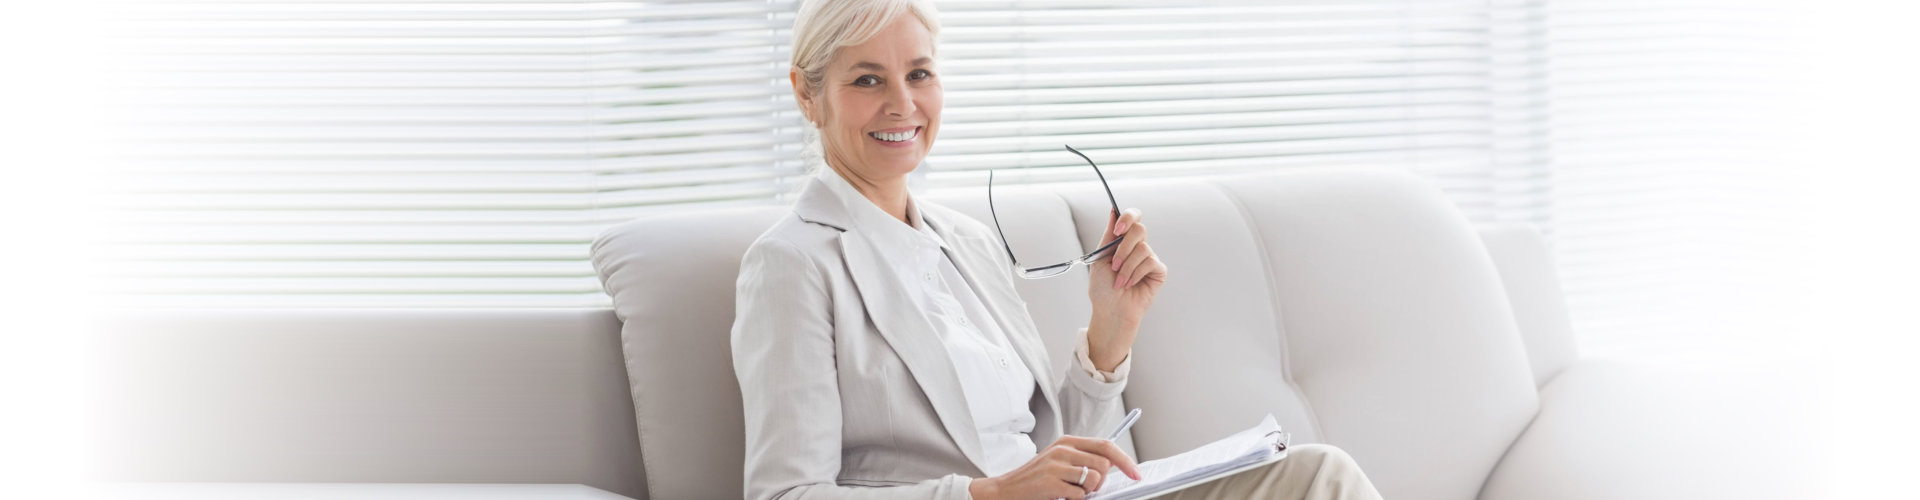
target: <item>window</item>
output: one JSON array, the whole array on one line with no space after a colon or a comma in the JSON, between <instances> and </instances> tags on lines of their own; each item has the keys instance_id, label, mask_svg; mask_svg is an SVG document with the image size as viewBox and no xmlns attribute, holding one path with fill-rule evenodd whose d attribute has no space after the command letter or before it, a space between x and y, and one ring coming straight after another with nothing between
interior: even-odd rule
<instances>
[{"instance_id":1,"label":"window","mask_svg":"<svg viewBox=\"0 0 1920 500\"><path fill-rule=\"evenodd\" d=\"M1756 346L1765 334L1786 334L1787 314L1805 309L1805 302L1783 294L1804 291L1795 274L1808 266L1793 262L1795 199L1805 194L1779 174L1796 173L1783 146L1801 144L1785 109L1794 101L1781 77L1797 72L1783 61L1785 38L1792 25L1776 3L1718 0L1556 0L1548 11L1549 79L1553 151L1554 247L1572 317L1586 353L1723 353Z\"/></svg>"},{"instance_id":2,"label":"window","mask_svg":"<svg viewBox=\"0 0 1920 500\"><path fill-rule=\"evenodd\" d=\"M659 210L778 202L800 171L801 125L785 76L794 2L422 2L364 3L236 0L211 3L140 3L123 7L120 124L114 266L122 296L143 305L235 307L593 307L607 304L586 258L589 241L608 224ZM942 1L942 67L947 106L926 179L937 188L981 185L987 168L1026 169L1002 181L1055 179L1077 159L1059 152L1064 142L1095 155L1113 179L1243 172L1312 166L1396 166L1434 178L1476 221L1519 220L1550 226L1544 4L1524 1Z\"/></svg>"}]
</instances>

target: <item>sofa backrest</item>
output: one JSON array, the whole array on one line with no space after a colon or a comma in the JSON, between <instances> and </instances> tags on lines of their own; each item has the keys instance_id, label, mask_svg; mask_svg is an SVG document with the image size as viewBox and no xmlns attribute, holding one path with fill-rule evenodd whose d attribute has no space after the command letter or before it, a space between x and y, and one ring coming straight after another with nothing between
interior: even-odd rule
<instances>
[{"instance_id":1,"label":"sofa backrest","mask_svg":"<svg viewBox=\"0 0 1920 500\"><path fill-rule=\"evenodd\" d=\"M88 360L90 477L106 481L183 482L579 483L644 500L646 477L641 466L630 396L620 356L618 320L605 309L303 310L229 310L120 311L97 323Z\"/></svg>"},{"instance_id":2,"label":"sofa backrest","mask_svg":"<svg viewBox=\"0 0 1920 500\"><path fill-rule=\"evenodd\" d=\"M1537 412L1538 401L1524 347L1498 273L1482 243L1459 210L1432 184L1398 169L1318 172L1236 179L1219 186L1243 207L1247 230L1256 235L1264 254L1290 381L1308 400L1321 440L1344 447L1363 465L1385 496L1404 499L1472 500L1504 452Z\"/></svg>"},{"instance_id":3,"label":"sofa backrest","mask_svg":"<svg viewBox=\"0 0 1920 500\"><path fill-rule=\"evenodd\" d=\"M622 320L622 344L633 400L645 404L634 406L643 461L650 479L648 487L652 499L737 497L743 494L744 438L741 395L732 368L730 341L736 278L744 250L779 217L793 215L784 207L761 207L664 215L627 222L606 231L594 242L591 259L613 297L615 314Z\"/></svg>"},{"instance_id":4,"label":"sofa backrest","mask_svg":"<svg viewBox=\"0 0 1920 500\"><path fill-rule=\"evenodd\" d=\"M1361 461L1384 493L1398 499L1471 500L1499 457L1538 409L1532 370L1497 270L1475 231L1435 187L1398 170L1336 170L1196 180L1115 183L1112 190L1123 205L1144 209L1156 249L1169 264L1172 276L1142 328L1126 402L1147 412L1132 434L1141 459L1166 456L1227 434L1272 413L1303 442L1328 442L1344 447ZM749 209L645 218L613 227L596 240L593 256L620 315L650 491L657 498L711 496L716 485L738 485L742 452L738 393L727 355L736 265L747 244L785 210ZM1107 202L1095 186L1024 187L996 193L996 205L1014 248L1038 261L1081 254L1105 227ZM1018 284L1059 370L1065 366L1071 332L1088 317L1084 270L1070 276ZM984 195L962 192L935 200L986 221Z\"/></svg>"},{"instance_id":5,"label":"sofa backrest","mask_svg":"<svg viewBox=\"0 0 1920 500\"><path fill-rule=\"evenodd\" d=\"M726 346L738 253L785 208L709 210L635 221L614 232L637 248L610 253L652 273L642 306L627 306L625 325L606 309L316 310L210 310L123 312L102 323L90 346L94 477L132 481L581 483L638 498L703 498L739 495L739 403ZM1392 498L1462 499L1532 400L1517 388L1529 370L1516 366L1511 326L1500 326L1483 241L1510 293L1535 373L1552 377L1573 354L1551 266L1538 235L1525 227L1491 226L1475 238L1430 185L1389 172L1307 173L1220 180L1115 184L1116 198L1145 211L1155 242L1174 274L1143 330L1127 402L1148 409L1133 436L1143 457L1165 456L1245 425L1262 413L1275 412L1300 441L1325 441L1348 447ZM1036 259L1074 253L1090 244L1102 224L1104 196L1091 186L1010 187L997 201L1015 249ZM1018 282L1059 370L1065 368L1068 335L1088 314L1083 273L1071 277ZM977 190L962 190L939 201L985 220Z\"/></svg>"},{"instance_id":6,"label":"sofa backrest","mask_svg":"<svg viewBox=\"0 0 1920 500\"><path fill-rule=\"evenodd\" d=\"M1523 223L1508 222L1485 225L1478 228L1482 240L1499 271L1527 349L1536 387L1543 387L1577 359L1578 351L1557 269L1545 240L1536 227Z\"/></svg>"}]
</instances>

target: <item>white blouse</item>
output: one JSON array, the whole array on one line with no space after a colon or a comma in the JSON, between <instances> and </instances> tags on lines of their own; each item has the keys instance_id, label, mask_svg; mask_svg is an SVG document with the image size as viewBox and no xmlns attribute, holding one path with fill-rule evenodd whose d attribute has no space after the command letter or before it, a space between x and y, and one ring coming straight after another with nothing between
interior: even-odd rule
<instances>
[{"instance_id":1,"label":"white blouse","mask_svg":"<svg viewBox=\"0 0 1920 500\"><path fill-rule=\"evenodd\" d=\"M895 275L914 282L912 300L927 312L954 366L985 453L986 475L996 476L1014 469L1036 456L1037 447L1030 437L1036 422L1029 406L1037 386L1034 377L1017 355L983 301L967 283L946 253L952 249L922 221L917 201L909 199L908 216L911 225L903 224L869 201L838 174L824 167L819 175L824 183L850 205L848 209L860 226L873 229L870 236L886 256ZM1098 371L1087 355L1086 330L1080 330L1076 355L1082 370L1096 382L1121 383L1130 369L1130 353L1113 372Z\"/></svg>"}]
</instances>

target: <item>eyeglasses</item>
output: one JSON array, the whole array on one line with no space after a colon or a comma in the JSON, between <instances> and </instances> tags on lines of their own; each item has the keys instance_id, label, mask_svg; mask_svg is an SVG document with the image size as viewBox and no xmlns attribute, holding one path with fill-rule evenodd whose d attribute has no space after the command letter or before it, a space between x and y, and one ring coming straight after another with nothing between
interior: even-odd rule
<instances>
[{"instance_id":1,"label":"eyeglasses","mask_svg":"<svg viewBox=\"0 0 1920 500\"><path fill-rule=\"evenodd\" d=\"M1078 266L1090 265L1103 257L1122 240L1118 238L1079 258L1066 262L1044 266L1030 267L1023 265L1014 254L1001 227L996 212L993 207L993 171L990 170L988 187L989 209L1002 242L1014 270L1019 277L1026 279L1041 279L1061 275ZM1104 176L1090 158L1070 146L1066 146L1067 150L1084 159L1092 167L1099 178L1112 206L1112 213L1115 217L1120 211Z\"/></svg>"}]
</instances>

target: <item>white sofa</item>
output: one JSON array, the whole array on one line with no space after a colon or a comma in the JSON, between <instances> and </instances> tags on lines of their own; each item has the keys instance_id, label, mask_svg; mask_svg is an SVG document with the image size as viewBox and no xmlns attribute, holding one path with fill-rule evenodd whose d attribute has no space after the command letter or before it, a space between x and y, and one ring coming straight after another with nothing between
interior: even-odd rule
<instances>
[{"instance_id":1,"label":"white sofa","mask_svg":"<svg viewBox=\"0 0 1920 500\"><path fill-rule=\"evenodd\" d=\"M1176 453L1275 414L1300 442L1328 442L1349 450L1390 500L1805 498L1813 496L1815 458L1784 447L1804 405L1770 391L1789 371L1755 376L1579 358L1546 245L1525 225L1474 227L1430 183L1396 170L1329 170L1213 179L1114 183L1119 202L1143 209L1172 277L1144 324L1125 401L1146 411L1130 441L1143 460ZM446 310L152 311L117 314L96 340L96 477L113 482L575 483L634 498L724 498L740 496L741 416L727 345L738 258L753 238L787 210L759 206L650 217L613 227L594 244L594 262L616 298L613 310ZM1072 255L1089 246L1104 223L1105 201L1095 185L1007 188L996 202L1016 249L1035 255ZM1058 369L1065 366L1070 334L1088 315L1083 271L1072 276L1019 283ZM977 191L938 196L940 202L985 219L985 199Z\"/></svg>"}]
</instances>

